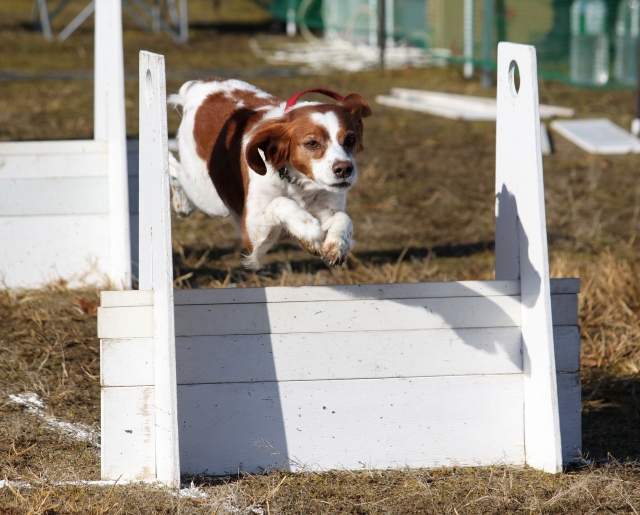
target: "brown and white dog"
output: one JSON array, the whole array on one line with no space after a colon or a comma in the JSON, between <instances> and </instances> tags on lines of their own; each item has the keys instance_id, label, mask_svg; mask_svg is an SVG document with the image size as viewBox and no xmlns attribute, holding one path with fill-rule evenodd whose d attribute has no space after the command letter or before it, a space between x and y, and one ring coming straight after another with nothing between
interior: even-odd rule
<instances>
[{"instance_id":1,"label":"brown and white dog","mask_svg":"<svg viewBox=\"0 0 640 515\"><path fill-rule=\"evenodd\" d=\"M309 90L300 93L285 102L240 80L211 79L186 82L177 94L169 98L170 103L182 106L182 120L178 134L180 162L170 156L170 166L173 207L179 214L188 215L197 207L210 216L225 217L231 214L241 227L243 242L249 253L242 262L249 269L260 269L265 253L285 234L291 235L302 247L333 265L344 262L352 246L352 222L345 212L346 192L354 184L357 174L355 155L363 149L363 118L372 114L369 104L359 94L350 94L346 98L327 90ZM338 103L296 102L301 95L311 91L321 92L336 99Z\"/></svg>"}]
</instances>

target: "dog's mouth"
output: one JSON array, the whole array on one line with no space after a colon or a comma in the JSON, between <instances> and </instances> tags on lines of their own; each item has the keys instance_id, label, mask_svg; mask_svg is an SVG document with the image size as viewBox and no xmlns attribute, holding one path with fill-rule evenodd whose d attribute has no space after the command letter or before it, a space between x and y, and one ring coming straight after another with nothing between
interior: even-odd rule
<instances>
[{"instance_id":1,"label":"dog's mouth","mask_svg":"<svg viewBox=\"0 0 640 515\"><path fill-rule=\"evenodd\" d=\"M342 181L338 182L324 185L324 188L329 191L336 192L345 192L353 186L354 182L352 181Z\"/></svg>"}]
</instances>

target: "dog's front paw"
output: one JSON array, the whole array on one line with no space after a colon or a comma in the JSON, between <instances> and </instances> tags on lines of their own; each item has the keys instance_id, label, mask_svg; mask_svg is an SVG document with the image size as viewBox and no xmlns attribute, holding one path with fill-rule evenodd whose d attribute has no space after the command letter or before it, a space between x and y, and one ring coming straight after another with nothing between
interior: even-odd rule
<instances>
[{"instance_id":1,"label":"dog's front paw","mask_svg":"<svg viewBox=\"0 0 640 515\"><path fill-rule=\"evenodd\" d=\"M341 238L327 237L327 238L322 246L320 257L328 264L333 266L337 266L344 263L353 245L353 241Z\"/></svg>"},{"instance_id":2,"label":"dog's front paw","mask_svg":"<svg viewBox=\"0 0 640 515\"><path fill-rule=\"evenodd\" d=\"M184 191L178 179L170 176L171 200L172 206L175 212L180 218L188 216L195 210L195 206L188 197Z\"/></svg>"},{"instance_id":3,"label":"dog's front paw","mask_svg":"<svg viewBox=\"0 0 640 515\"><path fill-rule=\"evenodd\" d=\"M308 213L304 213L304 215L298 220L296 224L289 224L289 233L298 241L301 247L310 253L317 256L321 256L322 242L324 238L324 232L318 220Z\"/></svg>"}]
</instances>

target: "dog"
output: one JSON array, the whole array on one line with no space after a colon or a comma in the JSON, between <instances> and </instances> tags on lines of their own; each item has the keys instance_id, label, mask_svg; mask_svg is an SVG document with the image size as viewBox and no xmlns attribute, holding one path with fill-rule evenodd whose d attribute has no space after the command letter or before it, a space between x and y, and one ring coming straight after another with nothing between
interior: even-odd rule
<instances>
[{"instance_id":1,"label":"dog","mask_svg":"<svg viewBox=\"0 0 640 515\"><path fill-rule=\"evenodd\" d=\"M352 239L353 225L345 211L347 191L354 185L357 175L355 155L363 150L363 118L371 116L371 108L363 97L355 93L344 97L330 90L316 89L300 92L285 102L239 79L215 79L188 81L180 88L179 93L169 97L169 103L182 108L182 119L177 136L180 161L170 154L170 178L173 208L181 216L188 216L196 207L212 217L233 216L241 229L243 242L248 252L242 262L249 269L260 270L265 253L284 236L290 235L306 250L334 267L344 262L354 243ZM336 104L298 101L302 94L316 92L335 98Z\"/></svg>"}]
</instances>

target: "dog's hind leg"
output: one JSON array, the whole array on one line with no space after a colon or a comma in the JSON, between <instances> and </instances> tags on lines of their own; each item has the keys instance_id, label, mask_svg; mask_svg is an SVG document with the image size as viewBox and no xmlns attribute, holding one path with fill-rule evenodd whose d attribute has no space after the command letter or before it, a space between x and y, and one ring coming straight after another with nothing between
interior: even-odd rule
<instances>
[{"instance_id":1,"label":"dog's hind leg","mask_svg":"<svg viewBox=\"0 0 640 515\"><path fill-rule=\"evenodd\" d=\"M196 207L191 201L182 187L179 180L179 170L181 166L180 162L175 157L170 151L169 153L169 169L172 205L175 212L181 217L189 216L194 211Z\"/></svg>"}]
</instances>

